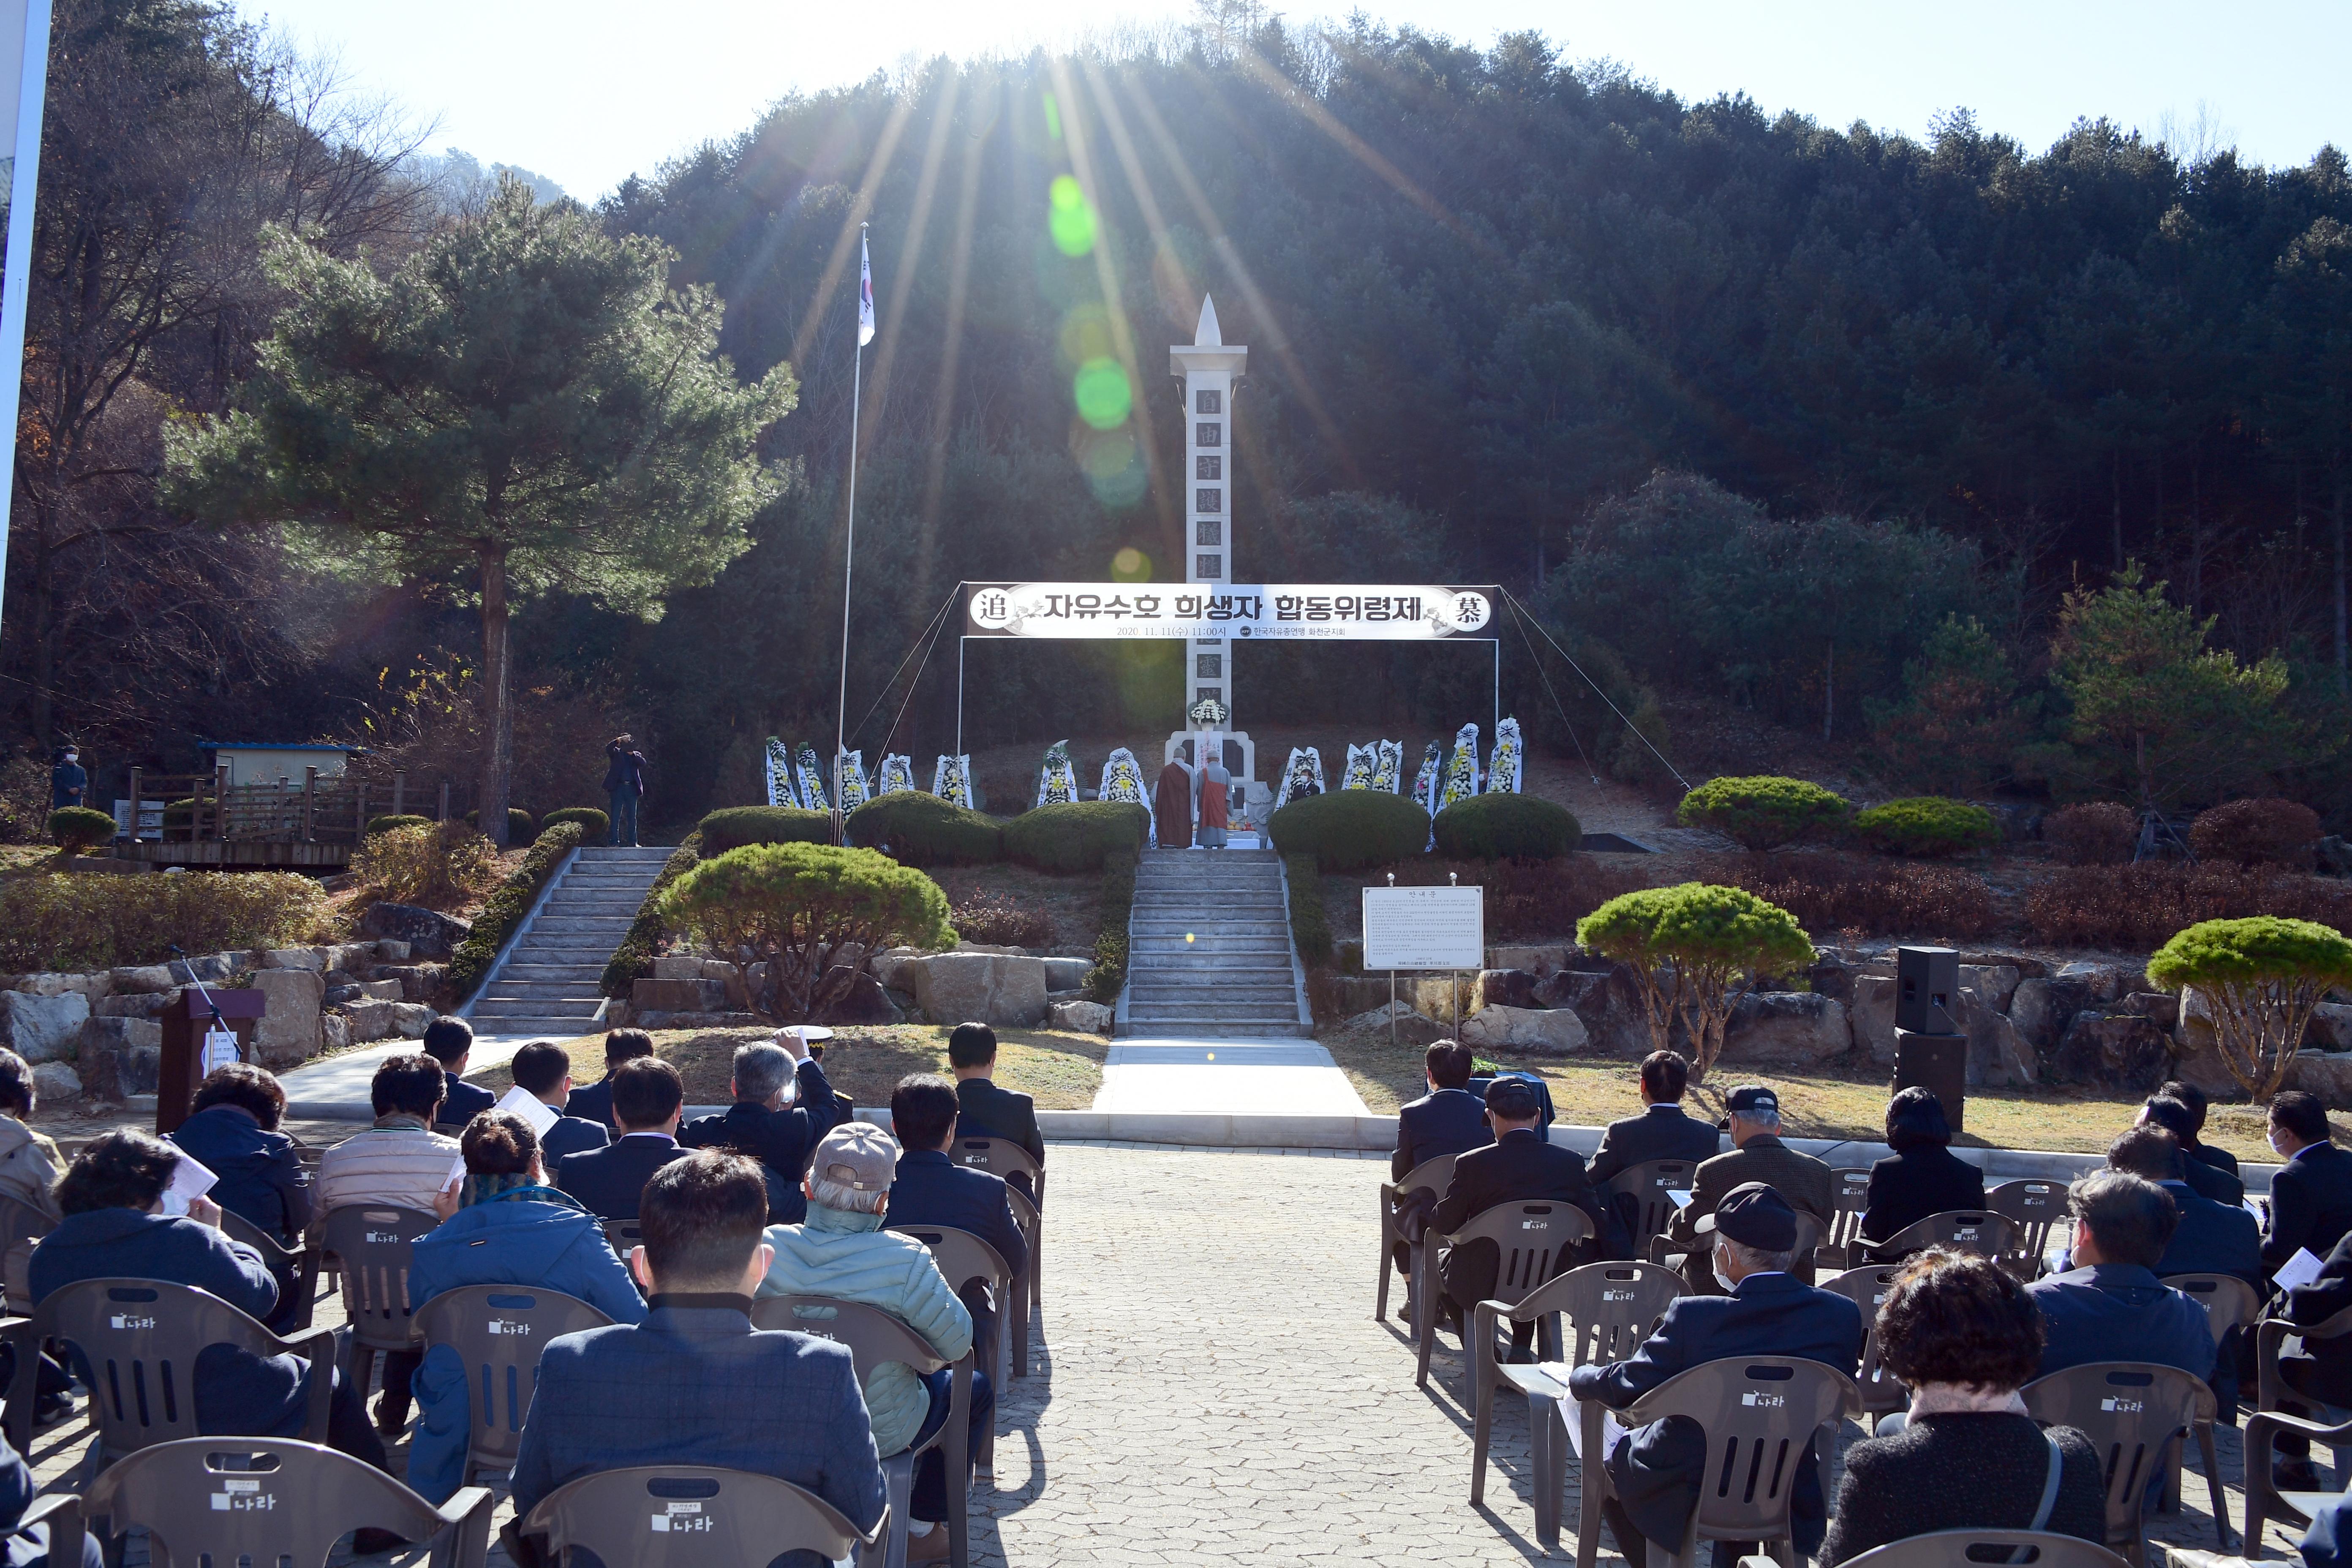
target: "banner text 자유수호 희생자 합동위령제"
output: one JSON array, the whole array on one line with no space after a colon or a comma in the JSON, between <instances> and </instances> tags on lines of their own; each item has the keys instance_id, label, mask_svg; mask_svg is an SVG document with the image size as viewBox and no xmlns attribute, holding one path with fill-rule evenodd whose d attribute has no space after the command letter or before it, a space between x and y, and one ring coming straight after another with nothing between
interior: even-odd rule
<instances>
[{"instance_id":1,"label":"banner text \uc790\uc720\uc218\ud638 \ud76c\uc0dd\uc790 \ud569\ub3d9\uc704\ub839\uc81c","mask_svg":"<svg viewBox=\"0 0 2352 1568\"><path fill-rule=\"evenodd\" d=\"M1278 640L1308 638L1402 640L1475 635L1484 631L1493 617L1492 601L1485 591L1429 585L1236 584L1226 586L1105 583L991 583L968 584L969 629L971 635L1060 638L1187 637Z\"/></svg>"}]
</instances>

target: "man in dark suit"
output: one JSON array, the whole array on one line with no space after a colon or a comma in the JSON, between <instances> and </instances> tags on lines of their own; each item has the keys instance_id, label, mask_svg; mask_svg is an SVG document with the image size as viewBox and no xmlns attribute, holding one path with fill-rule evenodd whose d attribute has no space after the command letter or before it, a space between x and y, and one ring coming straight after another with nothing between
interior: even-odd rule
<instances>
[{"instance_id":1,"label":"man in dark suit","mask_svg":"<svg viewBox=\"0 0 2352 1568\"><path fill-rule=\"evenodd\" d=\"M803 1184L811 1155L825 1132L851 1117L840 1107L821 1066L796 1030L779 1029L772 1041L740 1046L734 1054L730 1090L735 1101L724 1113L696 1119L680 1129L677 1142L687 1148L726 1147L758 1159L768 1173L772 1224L801 1225L807 1216Z\"/></svg>"},{"instance_id":2,"label":"man in dark suit","mask_svg":"<svg viewBox=\"0 0 2352 1568\"><path fill-rule=\"evenodd\" d=\"M2117 1170L2094 1172L2073 1184L2067 1204L2075 1226L2072 1268L2032 1283L2027 1289L2043 1317L2044 1344L2038 1376L2091 1363L2124 1359L2178 1367L2201 1379L2212 1376L2216 1350L2204 1307L2161 1282L2155 1271L2179 1223L2173 1200L2154 1183Z\"/></svg>"},{"instance_id":3,"label":"man in dark suit","mask_svg":"<svg viewBox=\"0 0 2352 1568\"><path fill-rule=\"evenodd\" d=\"M2243 1201L2244 1186L2237 1175L2214 1164L2192 1158L2186 1152L2194 1137L2200 1120L2189 1104L2162 1094L2150 1097L2142 1107L2136 1124L2160 1128L2171 1134L2179 1152L2175 1178L2211 1202L2237 1206Z\"/></svg>"},{"instance_id":4,"label":"man in dark suit","mask_svg":"<svg viewBox=\"0 0 2352 1568\"><path fill-rule=\"evenodd\" d=\"M2332 1144L2325 1107L2314 1094L2288 1089L2274 1096L2268 1115L2268 1141L2284 1163L2271 1180L2270 1221L2263 1237L2262 1258L2265 1268L2274 1271L2299 1249L2324 1259L2347 1231L2352 1231L2352 1155Z\"/></svg>"},{"instance_id":5,"label":"man in dark suit","mask_svg":"<svg viewBox=\"0 0 2352 1568\"><path fill-rule=\"evenodd\" d=\"M1012 1209L1005 1181L992 1173L956 1165L948 1152L955 1136L959 1103L953 1081L931 1073L904 1077L890 1098L892 1130L902 1149L887 1199L886 1228L943 1226L967 1231L991 1245L1011 1269L1013 1289L1024 1289L1028 1261L1027 1244ZM992 1368L997 1322L995 1307L982 1281L950 1281L971 1316L982 1370Z\"/></svg>"},{"instance_id":6,"label":"man in dark suit","mask_svg":"<svg viewBox=\"0 0 2352 1568\"><path fill-rule=\"evenodd\" d=\"M643 1204L644 1246L631 1260L638 1279L650 1289L650 1311L641 1326L614 1325L557 1337L546 1345L511 1484L518 1520L561 1485L586 1474L640 1466L685 1465L740 1469L773 1476L814 1492L864 1531L884 1512L884 1481L854 1363L845 1347L801 1333L751 1328L751 1298L772 1260L761 1237L768 1211L765 1183L755 1161L704 1150L665 1165L646 1185ZM794 1552L777 1560L790 1568L823 1568L816 1553ZM616 1079L616 1101L626 1107L628 1079Z\"/></svg>"},{"instance_id":7,"label":"man in dark suit","mask_svg":"<svg viewBox=\"0 0 2352 1568\"><path fill-rule=\"evenodd\" d=\"M1542 1106L1533 1085L1523 1079L1503 1078L1489 1087L1486 1110L1496 1139L1492 1146L1470 1151L1456 1160L1450 1186L1429 1222L1432 1230L1449 1234L1496 1205L1528 1201L1570 1203L1586 1214L1597 1237L1605 1236L1606 1216L1585 1175L1583 1160L1571 1150L1551 1143L1537 1130ZM1475 1305L1493 1294L1500 1267L1500 1251L1494 1242L1483 1239L1448 1250L1442 1266L1442 1292L1460 1331ZM1533 1323L1513 1324L1514 1354L1522 1353L1532 1342ZM1555 1260L1555 1273L1600 1254L1599 1247L1587 1245L1583 1259L1571 1258L1566 1247Z\"/></svg>"},{"instance_id":8,"label":"man in dark suit","mask_svg":"<svg viewBox=\"0 0 2352 1568\"><path fill-rule=\"evenodd\" d=\"M613 1098L622 1136L608 1147L585 1151L562 1160L553 1177L555 1186L576 1198L601 1220L637 1218L641 1191L656 1169L688 1153L676 1141L683 1098L682 1081L675 1068L656 1057L627 1061L613 1076Z\"/></svg>"},{"instance_id":9,"label":"man in dark suit","mask_svg":"<svg viewBox=\"0 0 2352 1568\"><path fill-rule=\"evenodd\" d=\"M992 1029L985 1024L967 1022L954 1027L949 1044L949 1062L955 1079L961 1110L956 1131L957 1137L1001 1137L1020 1146L1043 1166L1045 1150L1038 1127L1032 1096L998 1088L992 1080L998 1047ZM1028 1196L1035 1198L1024 1173L1017 1173L1010 1180Z\"/></svg>"},{"instance_id":10,"label":"man in dark suit","mask_svg":"<svg viewBox=\"0 0 2352 1568\"><path fill-rule=\"evenodd\" d=\"M2182 1151L2189 1158L2206 1163L2236 1178L2240 1174L2238 1158L2231 1151L2201 1142L2201 1135L2207 1121L2210 1102L2204 1090L2182 1080L2169 1080L2158 1087L2157 1095L2179 1101L2190 1110L2194 1122L2190 1137L2181 1142Z\"/></svg>"},{"instance_id":11,"label":"man in dark suit","mask_svg":"<svg viewBox=\"0 0 2352 1568\"><path fill-rule=\"evenodd\" d=\"M612 1107L612 1084L614 1072L626 1061L654 1056L655 1047L649 1032L634 1028L608 1030L604 1044L605 1073L597 1083L573 1088L564 1107L565 1114L603 1123L609 1132L617 1131Z\"/></svg>"},{"instance_id":12,"label":"man in dark suit","mask_svg":"<svg viewBox=\"0 0 2352 1568\"><path fill-rule=\"evenodd\" d=\"M1670 1220L1666 1233L1668 1244L1685 1254L1684 1274L1694 1292L1706 1293L1717 1289L1708 1265L1708 1246L1704 1242L1702 1223L1730 1191L1759 1180L1773 1186L1792 1207L1811 1215L1826 1232L1834 1215L1833 1174L1823 1162L1784 1146L1780 1140L1781 1123L1776 1092L1767 1085L1752 1084L1736 1087L1726 1099L1727 1114L1722 1125L1731 1135L1734 1150L1709 1158L1698 1166L1690 1203ZM1797 1259L1799 1278L1811 1281L1811 1263L1810 1254Z\"/></svg>"},{"instance_id":13,"label":"man in dark suit","mask_svg":"<svg viewBox=\"0 0 2352 1568\"><path fill-rule=\"evenodd\" d=\"M1576 1367L1570 1378L1570 1394L1621 1411L1680 1372L1709 1361L1745 1355L1801 1356L1853 1375L1859 1366L1865 1328L1860 1309L1846 1297L1805 1285L1789 1272L1798 1235L1796 1211L1778 1191L1760 1181L1737 1185L1716 1205L1709 1268L1730 1292L1728 1296L1685 1296L1671 1304L1658 1326L1627 1361ZM1628 1433L1602 1458L1617 1496L1602 1505L1613 1535L1632 1568L1644 1568L1648 1541L1677 1548L1696 1500L1706 1457L1705 1432L1688 1418L1672 1417ZM1826 1510L1810 1443L1792 1488L1791 1520L1798 1552L1815 1554L1826 1531ZM1738 1545L1718 1547L1717 1562L1738 1556Z\"/></svg>"},{"instance_id":14,"label":"man in dark suit","mask_svg":"<svg viewBox=\"0 0 2352 1568\"><path fill-rule=\"evenodd\" d=\"M1474 1053L1454 1042L1439 1041L1425 1051L1424 1072L1428 1093L1400 1108L1397 1143L1391 1161L1392 1179L1400 1181L1420 1164L1444 1155L1457 1154L1493 1142L1483 1100L1466 1089L1475 1069Z\"/></svg>"},{"instance_id":15,"label":"man in dark suit","mask_svg":"<svg viewBox=\"0 0 2352 1568\"><path fill-rule=\"evenodd\" d=\"M612 1138L602 1122L565 1113L572 1092L568 1054L551 1042L538 1041L520 1047L510 1064L514 1084L558 1113L556 1121L539 1135L539 1143L544 1168L551 1170L567 1155L608 1146Z\"/></svg>"},{"instance_id":16,"label":"man in dark suit","mask_svg":"<svg viewBox=\"0 0 2352 1568\"><path fill-rule=\"evenodd\" d=\"M2292 1414L2316 1419L2315 1403L2339 1406L2352 1404L2352 1338L2303 1339L2300 1352L2280 1355L2279 1371L2284 1383L2313 1402L2284 1401L2281 1407ZM2274 1306L2271 1313L2299 1326L2316 1327L2352 1304L2352 1233L2348 1233L2328 1253L2317 1276L2285 1293L2283 1309ZM2279 1433L2273 1478L2284 1490L2321 1490L2317 1475L2308 1458L2308 1438L2300 1433Z\"/></svg>"},{"instance_id":17,"label":"man in dark suit","mask_svg":"<svg viewBox=\"0 0 2352 1568\"><path fill-rule=\"evenodd\" d=\"M1696 1164L1716 1157L1720 1150L1720 1134L1717 1128L1685 1112L1680 1105L1687 1085L1688 1063L1678 1052L1661 1050L1651 1053L1640 1065L1640 1097L1645 1108L1643 1114L1613 1121L1607 1126L1587 1173L1595 1186L1602 1185L1628 1168L1654 1160L1683 1161Z\"/></svg>"},{"instance_id":18,"label":"man in dark suit","mask_svg":"<svg viewBox=\"0 0 2352 1568\"><path fill-rule=\"evenodd\" d=\"M2129 1130L2111 1144L2106 1156L2110 1167L2155 1183L2173 1200L2179 1222L2155 1271L2159 1278L2195 1273L2223 1274L2243 1279L2260 1293L2267 1287L2261 1260L2259 1226L2252 1215L2240 1205L2225 1205L2202 1196L2177 1174L2183 1153L2171 1132L2155 1123L2143 1123Z\"/></svg>"},{"instance_id":19,"label":"man in dark suit","mask_svg":"<svg viewBox=\"0 0 2352 1568\"><path fill-rule=\"evenodd\" d=\"M461 1132L476 1115L495 1106L497 1096L487 1089L465 1082L463 1076L468 1066L473 1037L471 1026L462 1018L442 1015L427 1026L420 1044L423 1051L442 1064L446 1077L446 1095L434 1125L454 1136Z\"/></svg>"}]
</instances>

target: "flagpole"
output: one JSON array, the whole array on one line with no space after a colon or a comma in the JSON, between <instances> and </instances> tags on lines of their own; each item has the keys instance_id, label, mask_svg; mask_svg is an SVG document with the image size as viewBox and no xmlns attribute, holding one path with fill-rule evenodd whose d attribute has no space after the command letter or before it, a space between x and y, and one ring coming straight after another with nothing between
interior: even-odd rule
<instances>
[{"instance_id":1,"label":"flagpole","mask_svg":"<svg viewBox=\"0 0 2352 1568\"><path fill-rule=\"evenodd\" d=\"M866 309L866 270L865 224L861 222L861 326L854 353L852 421L852 437L849 454L847 521L845 540L844 605L836 734L836 750L833 774L832 839L836 847L845 843L845 814L842 805L843 762L845 756L845 704L851 602L850 597L854 554L855 505L859 404L862 398L862 351L864 344L863 319Z\"/></svg>"}]
</instances>

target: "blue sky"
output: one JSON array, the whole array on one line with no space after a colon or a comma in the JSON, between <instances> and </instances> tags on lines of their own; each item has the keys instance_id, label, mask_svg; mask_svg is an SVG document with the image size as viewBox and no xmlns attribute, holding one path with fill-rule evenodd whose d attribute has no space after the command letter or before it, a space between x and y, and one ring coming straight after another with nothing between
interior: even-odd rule
<instances>
[{"instance_id":1,"label":"blue sky","mask_svg":"<svg viewBox=\"0 0 2352 1568\"><path fill-rule=\"evenodd\" d=\"M1840 127L1855 120L1920 135L1936 113L1965 106L1982 125L2042 148L2078 117L2104 116L2189 145L2218 142L2266 163L2303 163L2326 142L2352 147L2352 100L2341 74L2352 53L2352 5L2344 0L2284 0L2225 6L2160 0L1985 0L1966 8L1832 0L1589 4L1582 0L1387 0L1364 8L1380 20L1485 44L1499 31L1540 30L1571 59L1606 57L1689 99L1743 89L1769 110L1793 109ZM1189 0L1000 0L986 5L920 0L855 6L751 0L238 0L242 13L280 29L307 49L336 56L356 91L388 97L438 127L429 142L534 169L588 199L699 142L737 133L779 96L854 81L919 55L1013 54L1127 25L1159 25L1191 14ZM1322 7L1275 8L1293 21L1331 15Z\"/></svg>"}]
</instances>

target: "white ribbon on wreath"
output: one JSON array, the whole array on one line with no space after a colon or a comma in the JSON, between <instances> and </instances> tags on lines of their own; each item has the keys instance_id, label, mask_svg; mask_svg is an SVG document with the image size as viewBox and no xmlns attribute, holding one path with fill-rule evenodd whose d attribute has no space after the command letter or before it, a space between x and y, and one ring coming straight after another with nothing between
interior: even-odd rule
<instances>
[{"instance_id":1,"label":"white ribbon on wreath","mask_svg":"<svg viewBox=\"0 0 2352 1568\"><path fill-rule=\"evenodd\" d=\"M1144 787L1139 763L1130 748L1121 747L1110 752L1103 767L1097 798L1102 801L1138 804L1152 815L1152 803ZM1153 829L1147 828L1148 840ZM1156 827L1156 814L1152 820Z\"/></svg>"},{"instance_id":2,"label":"white ribbon on wreath","mask_svg":"<svg viewBox=\"0 0 2352 1568\"><path fill-rule=\"evenodd\" d=\"M771 806L800 807L801 804L793 777L793 760L790 748L779 739L772 736L766 740L763 750L763 770L767 804Z\"/></svg>"},{"instance_id":3,"label":"white ribbon on wreath","mask_svg":"<svg viewBox=\"0 0 2352 1568\"><path fill-rule=\"evenodd\" d=\"M1442 749L1440 742L1428 742L1412 786L1412 796L1414 802L1433 816L1436 810L1442 773Z\"/></svg>"},{"instance_id":4,"label":"white ribbon on wreath","mask_svg":"<svg viewBox=\"0 0 2352 1568\"><path fill-rule=\"evenodd\" d=\"M794 769L801 805L806 809L823 811L829 809L830 802L824 785L822 764L812 745L803 742L796 749Z\"/></svg>"},{"instance_id":5,"label":"white ribbon on wreath","mask_svg":"<svg viewBox=\"0 0 2352 1568\"><path fill-rule=\"evenodd\" d=\"M1478 726L1471 722L1463 726L1456 735L1453 753L1438 804L1440 811L1461 800L1479 794L1481 781L1477 750Z\"/></svg>"},{"instance_id":6,"label":"white ribbon on wreath","mask_svg":"<svg viewBox=\"0 0 2352 1568\"><path fill-rule=\"evenodd\" d=\"M1401 742L1382 739L1377 745L1375 767L1370 787L1395 795L1402 793L1402 771L1403 750Z\"/></svg>"},{"instance_id":7,"label":"white ribbon on wreath","mask_svg":"<svg viewBox=\"0 0 2352 1568\"><path fill-rule=\"evenodd\" d=\"M1042 807L1049 805L1076 804L1078 800L1078 789L1069 752L1067 740L1055 742L1048 748L1042 765L1036 805Z\"/></svg>"},{"instance_id":8,"label":"white ribbon on wreath","mask_svg":"<svg viewBox=\"0 0 2352 1568\"><path fill-rule=\"evenodd\" d=\"M886 753L879 771L876 792L877 796L895 793L914 792L915 786L910 754Z\"/></svg>"},{"instance_id":9,"label":"white ribbon on wreath","mask_svg":"<svg viewBox=\"0 0 2352 1568\"><path fill-rule=\"evenodd\" d=\"M951 805L967 809L972 808L970 788L970 758L968 754L940 754L936 760L932 793Z\"/></svg>"},{"instance_id":10,"label":"white ribbon on wreath","mask_svg":"<svg viewBox=\"0 0 2352 1568\"><path fill-rule=\"evenodd\" d=\"M1521 793L1524 752L1521 727L1515 717L1505 717L1496 725L1496 739L1489 764L1485 788L1486 793Z\"/></svg>"},{"instance_id":11,"label":"white ribbon on wreath","mask_svg":"<svg viewBox=\"0 0 2352 1568\"><path fill-rule=\"evenodd\" d=\"M1378 756L1378 744L1360 746L1351 743L1348 747L1341 787L1343 791L1370 789Z\"/></svg>"}]
</instances>

